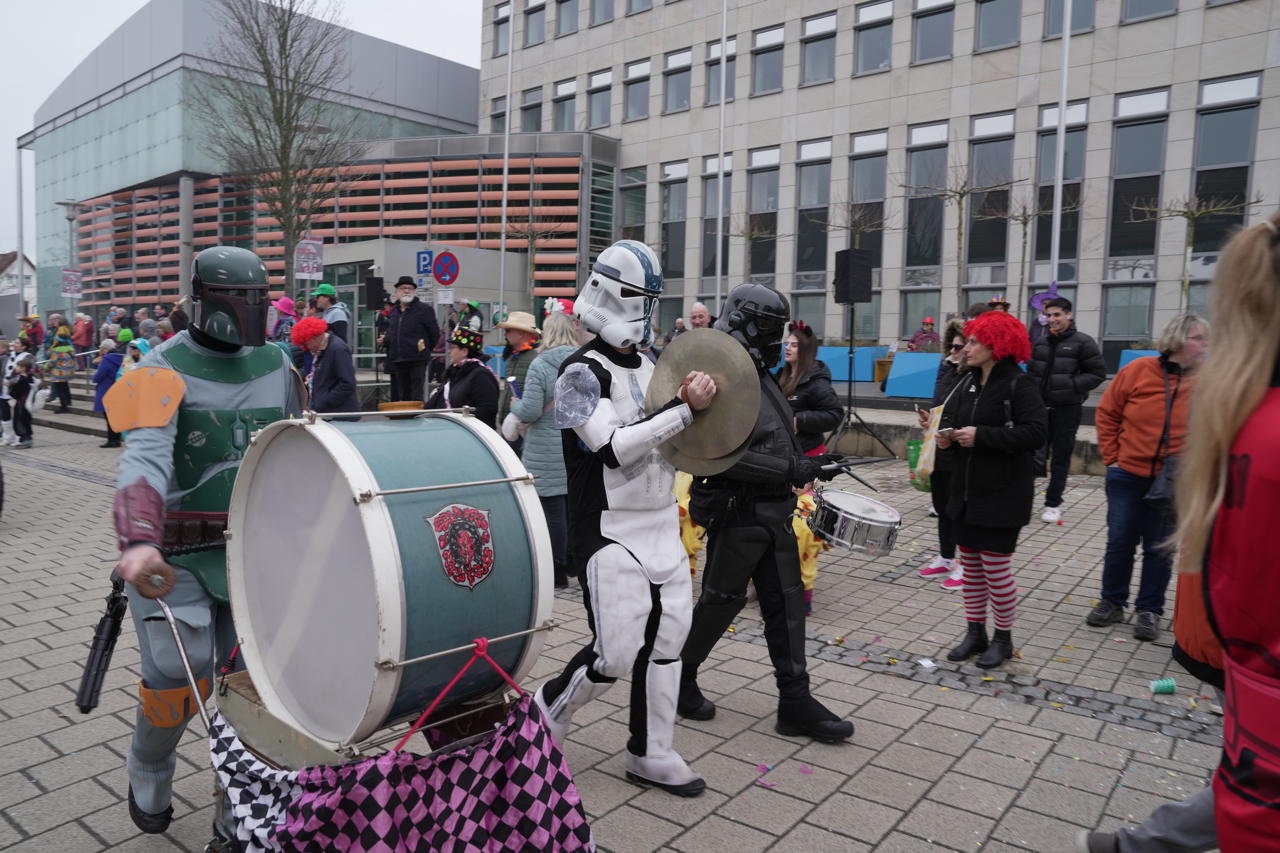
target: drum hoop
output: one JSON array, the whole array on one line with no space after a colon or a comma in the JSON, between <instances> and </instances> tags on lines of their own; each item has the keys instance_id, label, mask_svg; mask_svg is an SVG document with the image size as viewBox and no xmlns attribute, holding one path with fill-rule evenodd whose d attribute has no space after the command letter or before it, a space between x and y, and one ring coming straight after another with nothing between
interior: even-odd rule
<instances>
[{"instance_id":1,"label":"drum hoop","mask_svg":"<svg viewBox=\"0 0 1280 853\"><path fill-rule=\"evenodd\" d=\"M532 480L520 479L510 483L523 517L527 538L531 547L535 570L529 627L541 626L551 618L554 598L551 573L536 570L540 567L552 566L553 559L550 538L541 502ZM522 461L499 434L473 417L451 413L435 411L434 416L451 419L471 430L494 455L507 476L514 477L528 473ZM528 636L524 652L510 674L515 683L520 683L539 659L546 631L536 631Z\"/></svg>"},{"instance_id":2,"label":"drum hoop","mask_svg":"<svg viewBox=\"0 0 1280 853\"><path fill-rule=\"evenodd\" d=\"M880 501L847 490L835 489L815 492L816 503L827 507L838 514L877 526L901 526L901 514L891 506ZM871 518L856 511L840 505L823 497L830 494L839 494L850 495L869 502L892 512L898 516L897 521Z\"/></svg>"},{"instance_id":3,"label":"drum hoop","mask_svg":"<svg viewBox=\"0 0 1280 853\"><path fill-rule=\"evenodd\" d=\"M322 445L351 487L374 571L375 592L381 615L377 641L378 659L400 659L404 657L407 631L403 574L394 526L383 497L361 503L356 497L363 490L377 490L377 482L363 457L340 430L326 422L303 418L278 421L266 427L253 438L251 443L270 442L291 427L301 427ZM362 741L379 729L398 693L402 671L377 669L374 661L369 661L373 678L364 716L349 736L337 741L319 738L299 723L268 679L255 679L255 686L268 711L287 724L310 737L336 749ZM229 514L229 527L234 530L246 530L244 490L248 489L263 450L246 456L233 489ZM235 602L246 597L243 579L235 567L244 565L244 537L232 537L227 546L228 575L233 621L239 625L249 625L248 619L237 616ZM242 653L249 668L261 671L262 661L255 638L238 630ZM386 569L379 571L377 566L394 567L394 573Z\"/></svg>"}]
</instances>

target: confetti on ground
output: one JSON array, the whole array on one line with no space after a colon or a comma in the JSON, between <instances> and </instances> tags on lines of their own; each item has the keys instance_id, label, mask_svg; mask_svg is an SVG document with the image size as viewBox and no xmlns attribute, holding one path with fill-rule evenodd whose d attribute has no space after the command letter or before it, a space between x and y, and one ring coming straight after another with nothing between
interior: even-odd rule
<instances>
[{"instance_id":1,"label":"confetti on ground","mask_svg":"<svg viewBox=\"0 0 1280 853\"><path fill-rule=\"evenodd\" d=\"M727 630L731 633L736 633L736 630L734 626L729 626Z\"/></svg>"},{"instance_id":2,"label":"confetti on ground","mask_svg":"<svg viewBox=\"0 0 1280 853\"><path fill-rule=\"evenodd\" d=\"M983 677L981 680L985 682L990 682L995 680L995 678L993 677Z\"/></svg>"},{"instance_id":3,"label":"confetti on ground","mask_svg":"<svg viewBox=\"0 0 1280 853\"><path fill-rule=\"evenodd\" d=\"M813 775L813 770L807 765L802 764L800 769L802 774L807 775Z\"/></svg>"},{"instance_id":4,"label":"confetti on ground","mask_svg":"<svg viewBox=\"0 0 1280 853\"><path fill-rule=\"evenodd\" d=\"M758 785L768 788L772 788L776 787L776 783L768 782L761 779L757 779L756 781Z\"/></svg>"},{"instance_id":5,"label":"confetti on ground","mask_svg":"<svg viewBox=\"0 0 1280 853\"><path fill-rule=\"evenodd\" d=\"M925 658L917 660L917 662L922 668L929 669L933 669L937 667L937 665L932 659Z\"/></svg>"},{"instance_id":6,"label":"confetti on ground","mask_svg":"<svg viewBox=\"0 0 1280 853\"><path fill-rule=\"evenodd\" d=\"M873 644L879 643L881 641L882 637L878 635L872 641Z\"/></svg>"},{"instance_id":7,"label":"confetti on ground","mask_svg":"<svg viewBox=\"0 0 1280 853\"><path fill-rule=\"evenodd\" d=\"M759 764L758 769L761 774L767 773L773 769L772 765L764 764Z\"/></svg>"}]
</instances>

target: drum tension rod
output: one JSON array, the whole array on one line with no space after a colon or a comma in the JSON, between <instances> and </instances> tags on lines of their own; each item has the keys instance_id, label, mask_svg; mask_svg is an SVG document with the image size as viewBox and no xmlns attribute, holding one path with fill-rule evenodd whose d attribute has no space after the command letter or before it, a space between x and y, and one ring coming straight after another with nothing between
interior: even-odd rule
<instances>
[{"instance_id":1,"label":"drum tension rod","mask_svg":"<svg viewBox=\"0 0 1280 853\"><path fill-rule=\"evenodd\" d=\"M519 476L486 480L395 489L377 490L362 490L353 498L357 504L370 502L374 497L382 496L419 493L468 487L494 485L519 482L531 482L535 479L534 475L527 473Z\"/></svg>"},{"instance_id":2,"label":"drum tension rod","mask_svg":"<svg viewBox=\"0 0 1280 853\"><path fill-rule=\"evenodd\" d=\"M394 670L449 655L474 650L476 644L470 643L465 645L403 661L379 660L374 664L380 670ZM550 631L559 627L559 622L553 619L549 619L536 627L496 637L488 638L490 644L523 637L542 631Z\"/></svg>"}]
</instances>

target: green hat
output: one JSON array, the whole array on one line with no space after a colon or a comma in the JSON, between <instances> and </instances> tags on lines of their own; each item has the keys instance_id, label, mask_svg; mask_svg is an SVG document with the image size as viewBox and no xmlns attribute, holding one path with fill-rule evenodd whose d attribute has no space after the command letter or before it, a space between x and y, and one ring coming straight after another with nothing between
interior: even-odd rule
<instances>
[{"instance_id":1,"label":"green hat","mask_svg":"<svg viewBox=\"0 0 1280 853\"><path fill-rule=\"evenodd\" d=\"M132 330L126 328L120 330L117 336L117 342L123 344L134 340L134 334Z\"/></svg>"},{"instance_id":2,"label":"green hat","mask_svg":"<svg viewBox=\"0 0 1280 853\"><path fill-rule=\"evenodd\" d=\"M321 283L315 287L315 288L312 292L312 297L324 295L336 298L337 294L336 290L333 285L326 283Z\"/></svg>"}]
</instances>

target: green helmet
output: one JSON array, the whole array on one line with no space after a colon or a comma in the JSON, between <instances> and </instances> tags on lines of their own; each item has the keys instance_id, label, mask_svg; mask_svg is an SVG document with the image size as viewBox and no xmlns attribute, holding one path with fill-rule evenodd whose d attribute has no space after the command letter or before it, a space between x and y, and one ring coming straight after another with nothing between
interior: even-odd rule
<instances>
[{"instance_id":1,"label":"green helmet","mask_svg":"<svg viewBox=\"0 0 1280 853\"><path fill-rule=\"evenodd\" d=\"M192 281L192 299L201 307L193 324L202 332L220 342L237 346L259 346L264 345L268 298L268 275L265 265L255 253L239 247L215 246L201 251L193 260Z\"/></svg>"}]
</instances>

